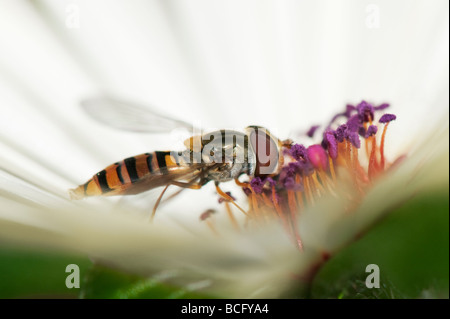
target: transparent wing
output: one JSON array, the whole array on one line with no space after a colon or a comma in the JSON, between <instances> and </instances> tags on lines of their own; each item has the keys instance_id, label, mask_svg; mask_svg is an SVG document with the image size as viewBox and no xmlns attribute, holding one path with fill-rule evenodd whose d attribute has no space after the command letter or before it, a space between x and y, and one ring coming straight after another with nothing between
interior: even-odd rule
<instances>
[{"instance_id":1,"label":"transparent wing","mask_svg":"<svg viewBox=\"0 0 450 319\"><path fill-rule=\"evenodd\" d=\"M80 102L82 108L94 119L113 128L135 132L158 133L167 133L176 128L185 128L192 131L192 125L186 122L178 120L162 115L148 107L134 103L117 99L112 97L106 97L102 96L85 99Z\"/></svg>"}]
</instances>

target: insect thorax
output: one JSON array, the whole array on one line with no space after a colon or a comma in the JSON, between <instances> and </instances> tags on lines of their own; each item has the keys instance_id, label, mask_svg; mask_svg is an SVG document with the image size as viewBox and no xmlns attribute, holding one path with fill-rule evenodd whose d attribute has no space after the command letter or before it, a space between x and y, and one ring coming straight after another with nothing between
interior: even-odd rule
<instances>
[{"instance_id":1,"label":"insect thorax","mask_svg":"<svg viewBox=\"0 0 450 319\"><path fill-rule=\"evenodd\" d=\"M241 132L229 130L220 130L202 135L202 144L201 151L196 151L191 148L182 152L181 157L185 165L197 165L200 163L204 165L205 177L207 179L222 182L228 181L238 177L243 174L253 175L256 167L255 161L256 161L254 153L248 145L248 136Z\"/></svg>"}]
</instances>

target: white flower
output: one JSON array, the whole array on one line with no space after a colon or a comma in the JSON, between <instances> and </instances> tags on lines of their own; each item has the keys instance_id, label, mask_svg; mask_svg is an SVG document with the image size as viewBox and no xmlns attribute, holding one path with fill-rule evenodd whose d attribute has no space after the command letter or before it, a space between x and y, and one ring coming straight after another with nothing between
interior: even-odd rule
<instances>
[{"instance_id":1,"label":"white flower","mask_svg":"<svg viewBox=\"0 0 450 319\"><path fill-rule=\"evenodd\" d=\"M0 238L5 241L40 248L76 251L108 265L144 275L171 270L174 283L207 278L209 291L232 297L276 297L302 280L324 259L323 253L332 254L351 242L392 207L416 193L434 187L448 187L448 2L404 1L382 2L374 7L352 2L242 1L141 2L125 3L74 1L76 10L57 1L27 2L14 1L0 3L0 108ZM215 235L197 218L205 209L218 206L210 184L200 191L189 191L159 210L154 224L145 223L143 215L151 209L129 198L120 205L115 200L92 199L81 202L68 202L66 190L84 182L89 175L116 160L148 151L171 148L172 142L167 136L145 136L111 130L92 121L79 108L79 100L100 91L113 93L151 104L173 116L208 126L241 128L255 123L269 127L277 136L299 138L293 133L312 124L323 124L347 102L357 102L362 98L376 102L389 102L399 119L389 128L386 154L391 161L405 153L407 157L396 170L379 180L350 215L343 210L343 198L323 200L302 214L298 227L305 251L300 253L277 222L237 232L220 211L215 222L219 235ZM68 27L71 23L79 21L79 28ZM242 194L236 202L246 202Z\"/></svg>"}]
</instances>

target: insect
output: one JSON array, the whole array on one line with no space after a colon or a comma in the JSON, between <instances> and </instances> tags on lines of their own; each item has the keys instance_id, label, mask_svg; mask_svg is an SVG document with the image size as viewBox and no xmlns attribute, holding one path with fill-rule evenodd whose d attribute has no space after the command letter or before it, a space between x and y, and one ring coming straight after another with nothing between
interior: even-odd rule
<instances>
[{"instance_id":1,"label":"insect","mask_svg":"<svg viewBox=\"0 0 450 319\"><path fill-rule=\"evenodd\" d=\"M291 140L281 141L263 127L257 126L248 126L243 132L232 130L220 130L193 136L184 142L186 149L179 151L156 151L130 157L110 165L96 174L85 183L70 191L71 199L81 199L87 196L104 196L137 194L159 187L164 187L154 207L152 215L153 217L162 197L167 188L172 185L184 188L199 189L208 182L213 181L218 194L233 204L245 213L234 201L230 196L221 190L219 183L235 180L241 186L238 177L244 174L250 177L261 177L277 175L282 166L283 159L281 148L290 144ZM83 101L82 106L91 117L110 126L131 131L144 132L166 132L178 127L191 128L189 124L159 114L151 110L132 103L124 102L111 98L102 97Z\"/></svg>"}]
</instances>

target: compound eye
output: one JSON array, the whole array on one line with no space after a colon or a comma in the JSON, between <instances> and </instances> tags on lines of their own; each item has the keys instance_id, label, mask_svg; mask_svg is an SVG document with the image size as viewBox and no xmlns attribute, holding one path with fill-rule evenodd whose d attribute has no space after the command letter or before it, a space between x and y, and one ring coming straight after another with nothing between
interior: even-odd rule
<instances>
[{"instance_id":1,"label":"compound eye","mask_svg":"<svg viewBox=\"0 0 450 319\"><path fill-rule=\"evenodd\" d=\"M256 163L255 176L269 175L274 174L277 172L279 160L279 150L277 141L263 128L257 127L248 127L247 130L249 137L249 141L252 148L256 156Z\"/></svg>"}]
</instances>

